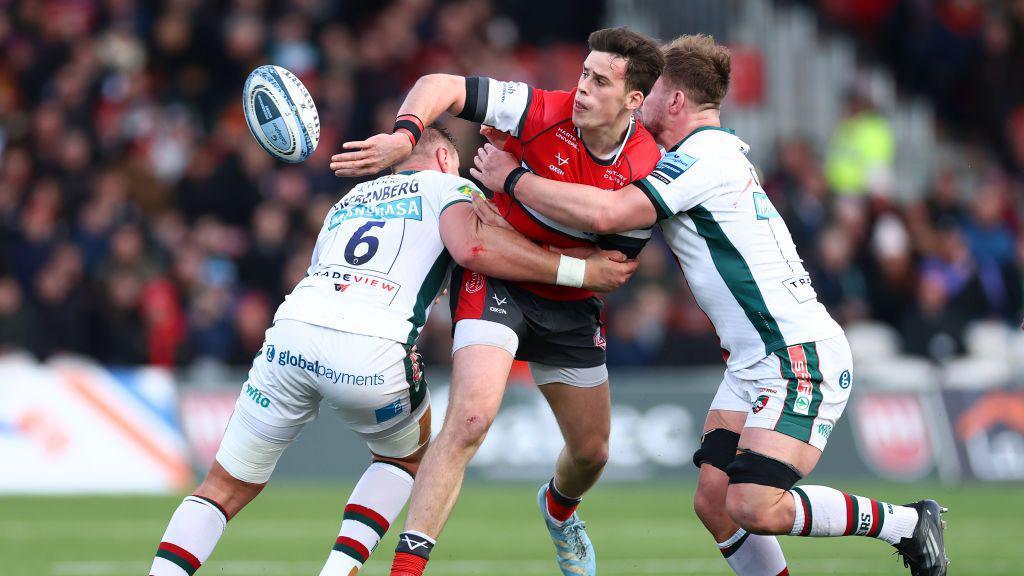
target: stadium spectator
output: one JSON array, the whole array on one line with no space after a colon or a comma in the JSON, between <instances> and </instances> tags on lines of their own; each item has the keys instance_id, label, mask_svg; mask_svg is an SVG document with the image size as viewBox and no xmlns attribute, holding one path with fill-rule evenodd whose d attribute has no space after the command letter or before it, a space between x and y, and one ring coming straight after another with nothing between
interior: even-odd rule
<instances>
[{"instance_id":1,"label":"stadium spectator","mask_svg":"<svg viewBox=\"0 0 1024 576\"><path fill-rule=\"evenodd\" d=\"M564 2L553 12L573 14L570 25L519 26L532 15L527 4L497 0L396 0L390 3L292 2L85 2L20 2L0 14L0 347L25 349L44 357L62 351L93 355L107 362L179 366L200 360L247 364L273 308L305 273L313 240L329 207L355 183L337 180L325 166L339 143L390 128L401 93L421 74L434 71L516 78L543 87L570 84L578 73L582 40L602 16L582 1ZM1024 84L1014 68L1024 53L1024 3L1009 3L1001 13L977 2L807 0L833 22L862 38L875 40L903 86L933 99L949 132L980 144L963 164L941 163L930 186L907 204L865 198L891 183L892 129L862 96L854 97L826 155L795 133L778 144L775 166L760 177L766 191L785 219L825 302L843 320L873 319L895 326L925 356L942 356L909 330L930 326L950 337L957 351L965 323L985 317L1020 322L1024 257L1020 203L1024 161ZM608 297L606 330L610 363L647 364L717 363L719 351L710 323L670 272L675 265L658 240L650 244L634 282ZM270 60L298 72L316 99L322 123L321 145L310 160L296 167L275 162L252 139L242 117L238 94L249 70ZM439 306L419 345L431 362L450 362L450 322ZM453 120L465 161L480 140L471 124ZM911 33L887 34L902 22Z\"/></svg>"}]
</instances>

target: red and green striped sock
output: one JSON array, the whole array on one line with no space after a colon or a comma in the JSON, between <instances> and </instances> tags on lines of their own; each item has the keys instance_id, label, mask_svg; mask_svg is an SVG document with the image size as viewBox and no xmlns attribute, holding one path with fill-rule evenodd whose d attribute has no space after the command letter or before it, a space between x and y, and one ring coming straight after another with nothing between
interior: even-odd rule
<instances>
[{"instance_id":1,"label":"red and green striped sock","mask_svg":"<svg viewBox=\"0 0 1024 576\"><path fill-rule=\"evenodd\" d=\"M790 490L795 506L795 522L790 534L798 536L826 537L845 536L865 536L880 539L895 545L901 538L912 536L918 517L916 510L846 493L824 486L799 486Z\"/></svg>"},{"instance_id":2,"label":"red and green striped sock","mask_svg":"<svg viewBox=\"0 0 1024 576\"><path fill-rule=\"evenodd\" d=\"M406 470L388 462L375 462L368 467L353 491L344 509L341 527L321 574L350 574L352 570L361 568L407 502L411 494L414 477Z\"/></svg>"},{"instance_id":3,"label":"red and green striped sock","mask_svg":"<svg viewBox=\"0 0 1024 576\"><path fill-rule=\"evenodd\" d=\"M209 557L226 527L228 517L221 506L208 498L193 495L185 498L173 515L159 545L149 573L152 576L192 576Z\"/></svg>"}]
</instances>

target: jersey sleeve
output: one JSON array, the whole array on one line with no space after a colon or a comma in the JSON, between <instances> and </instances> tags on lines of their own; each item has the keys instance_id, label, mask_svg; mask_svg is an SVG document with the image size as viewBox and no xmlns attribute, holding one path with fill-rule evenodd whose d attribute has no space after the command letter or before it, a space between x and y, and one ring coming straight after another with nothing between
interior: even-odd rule
<instances>
[{"instance_id":1,"label":"jersey sleeve","mask_svg":"<svg viewBox=\"0 0 1024 576\"><path fill-rule=\"evenodd\" d=\"M453 205L462 202L472 202L472 194L481 194L480 190L471 181L457 177L452 177L444 179L444 185L441 190L441 194L438 213L439 217L444 210Z\"/></svg>"},{"instance_id":2,"label":"jersey sleeve","mask_svg":"<svg viewBox=\"0 0 1024 576\"><path fill-rule=\"evenodd\" d=\"M665 154L648 176L633 182L649 199L657 212L658 220L669 218L681 212L685 212L709 198L712 192L703 175L708 167L700 164L698 158L679 152L670 152Z\"/></svg>"},{"instance_id":3,"label":"jersey sleeve","mask_svg":"<svg viewBox=\"0 0 1024 576\"><path fill-rule=\"evenodd\" d=\"M499 81L484 77L466 77L466 100L463 109L457 116L470 121L491 126L519 138L531 107L534 91L527 83Z\"/></svg>"}]
</instances>

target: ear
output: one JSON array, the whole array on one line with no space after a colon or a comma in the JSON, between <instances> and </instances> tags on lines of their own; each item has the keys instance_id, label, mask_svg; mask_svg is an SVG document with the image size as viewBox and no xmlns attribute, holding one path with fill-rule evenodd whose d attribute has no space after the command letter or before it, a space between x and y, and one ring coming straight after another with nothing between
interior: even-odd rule
<instances>
[{"instance_id":1,"label":"ear","mask_svg":"<svg viewBox=\"0 0 1024 576\"><path fill-rule=\"evenodd\" d=\"M640 109L645 98L642 92L638 90L633 90L628 93L626 97L626 108L631 111L634 111Z\"/></svg>"},{"instance_id":2,"label":"ear","mask_svg":"<svg viewBox=\"0 0 1024 576\"><path fill-rule=\"evenodd\" d=\"M439 146L435 152L435 158L439 167L441 172L448 172L449 162L449 158L448 149L444 146Z\"/></svg>"},{"instance_id":3,"label":"ear","mask_svg":"<svg viewBox=\"0 0 1024 576\"><path fill-rule=\"evenodd\" d=\"M680 114L686 105L686 94L681 90L677 89L673 91L669 101L668 109L671 114Z\"/></svg>"}]
</instances>

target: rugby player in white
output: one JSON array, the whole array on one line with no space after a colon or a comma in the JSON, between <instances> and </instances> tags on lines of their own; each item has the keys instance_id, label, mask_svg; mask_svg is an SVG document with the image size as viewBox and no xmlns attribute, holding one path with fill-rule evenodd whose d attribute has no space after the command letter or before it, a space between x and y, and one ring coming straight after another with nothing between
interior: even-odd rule
<instances>
[{"instance_id":1,"label":"rugby player in white","mask_svg":"<svg viewBox=\"0 0 1024 576\"><path fill-rule=\"evenodd\" d=\"M373 459L349 498L338 535L320 576L350 576L359 570L410 497L415 473L430 436L429 397L414 344L435 300L447 282L454 263L506 279L556 283L559 266L568 260L583 272L583 286L606 292L625 282L636 266L618 252L595 252L584 261L543 249L509 228L483 226L471 207L470 196L480 193L472 182L458 177L459 161L451 136L440 127L427 127L411 155L395 168L399 172L358 185L330 209L316 243L308 272L279 308L259 355L254 360L212 467L202 484L177 508L163 536L149 573L153 576L191 576L211 554L230 519L263 490L282 453L306 424L317 417L321 399L366 443Z\"/></svg>"},{"instance_id":2,"label":"rugby player in white","mask_svg":"<svg viewBox=\"0 0 1024 576\"><path fill-rule=\"evenodd\" d=\"M775 536L869 536L894 545L913 575L945 575L942 509L933 499L900 506L844 493L826 486L794 485L814 469L835 423L845 408L852 385L852 357L842 330L818 301L786 226L760 186L755 169L746 158L748 146L720 124L719 112L729 84L730 52L706 36L682 36L665 47L666 68L643 107L643 119L667 153L652 174L612 193L526 174L506 192L545 216L579 229L602 233L641 228L659 222L697 301L710 318L721 341L728 369L707 415L701 446L693 460L701 470L693 507L737 575L772 576L789 574L786 562ZM487 145L478 154L471 173L487 187L498 191L518 165L513 157ZM499 214L486 201L473 201L484 219L496 223Z\"/></svg>"}]
</instances>

